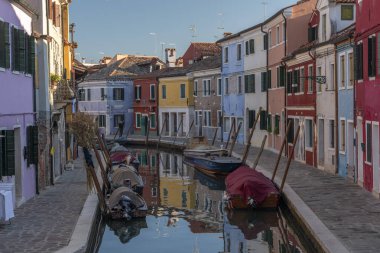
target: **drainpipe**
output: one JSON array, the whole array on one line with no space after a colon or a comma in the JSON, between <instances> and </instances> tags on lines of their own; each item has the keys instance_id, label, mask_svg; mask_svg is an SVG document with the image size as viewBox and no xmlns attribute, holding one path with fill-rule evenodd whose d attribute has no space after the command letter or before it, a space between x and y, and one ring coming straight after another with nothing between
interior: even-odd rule
<instances>
[{"instance_id":1,"label":"drainpipe","mask_svg":"<svg viewBox=\"0 0 380 253\"><path fill-rule=\"evenodd\" d=\"M284 14L284 11L281 12L281 13L283 17L285 26L284 32L285 36L284 47L284 57L288 56L287 55L287 19ZM287 108L286 110L287 104L287 91L286 78L285 78L284 79L285 82L284 87L284 99L285 105L284 103L285 120L284 125L286 129L287 123ZM287 76L286 74L287 72L287 67L286 62L282 61L281 60L281 65L285 67L285 77ZM285 155L287 158L288 154L288 145L286 142L285 149ZM285 128L284 134L286 135L286 130ZM284 138L287 138L287 136L284 136Z\"/></svg>"},{"instance_id":2,"label":"drainpipe","mask_svg":"<svg viewBox=\"0 0 380 253\"><path fill-rule=\"evenodd\" d=\"M317 142L314 137L316 134L315 132L313 137L315 141L314 140L313 155L313 164L314 166L317 165L316 167L318 167L318 165L316 161L316 154L315 156L317 149ZM308 54L314 62L316 61L316 57L311 54L311 50L313 46L311 46L308 51ZM315 113L314 120L314 124L316 124L316 115ZM315 112L316 110L316 97L314 102L315 106ZM316 69L313 65L313 71L316 71ZM313 91L314 92L316 92L314 88ZM312 86L314 83L315 82L312 82ZM315 129L314 126L313 128Z\"/></svg>"},{"instance_id":3,"label":"drainpipe","mask_svg":"<svg viewBox=\"0 0 380 253\"><path fill-rule=\"evenodd\" d=\"M268 117L269 105L269 95L268 88L269 90L268 83L268 70L269 54L269 43L268 43L266 52L266 82L267 82L266 86L266 107L267 115ZM268 32L265 32L263 29L263 25L261 25L260 30L261 28L261 32L265 34L267 37L267 43L268 41Z\"/></svg>"},{"instance_id":4,"label":"drainpipe","mask_svg":"<svg viewBox=\"0 0 380 253\"><path fill-rule=\"evenodd\" d=\"M159 122L160 124L159 111L159 95L160 97L159 89L160 91L159 86L159 79L157 76L155 79L157 83L156 88L157 86L157 90L156 94L157 92L156 101L156 105L155 109L156 113L156 131L158 137L159 135L160 127L158 126L160 126Z\"/></svg>"},{"instance_id":5,"label":"drainpipe","mask_svg":"<svg viewBox=\"0 0 380 253\"><path fill-rule=\"evenodd\" d=\"M335 52L334 60L335 61L334 65L335 69L334 71L335 79L334 77L335 95L335 120L336 124L335 133L335 174L338 174L339 170L339 155L338 140L339 142L338 133L338 118L339 120L338 111L338 98L339 100L338 93L338 85L337 78L338 74L337 61L337 55ZM335 44L334 48L336 53L337 51L337 45Z\"/></svg>"}]
</instances>

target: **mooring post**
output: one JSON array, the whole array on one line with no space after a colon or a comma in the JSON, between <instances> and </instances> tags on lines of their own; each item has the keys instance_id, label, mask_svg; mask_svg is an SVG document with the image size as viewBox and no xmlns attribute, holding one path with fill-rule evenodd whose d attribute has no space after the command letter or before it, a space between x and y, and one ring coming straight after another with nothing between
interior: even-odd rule
<instances>
[{"instance_id":1,"label":"mooring post","mask_svg":"<svg viewBox=\"0 0 380 253\"><path fill-rule=\"evenodd\" d=\"M300 130L300 126L298 126L297 130L296 135L293 141L293 146L289 157L288 158L288 159L284 175L282 181L280 189L280 192L284 191L283 190L284 185L287 177L289 168L292 160L295 148L295 146L297 142Z\"/></svg>"},{"instance_id":2,"label":"mooring post","mask_svg":"<svg viewBox=\"0 0 380 253\"><path fill-rule=\"evenodd\" d=\"M216 127L213 138L212 145L213 146L214 146L216 139L219 127Z\"/></svg>"},{"instance_id":3,"label":"mooring post","mask_svg":"<svg viewBox=\"0 0 380 253\"><path fill-rule=\"evenodd\" d=\"M106 156L106 159L105 159L108 166L109 171L110 170L112 166L112 162L111 161L109 152L107 148L106 149L106 145L101 137L99 132L97 130L96 135L97 133L97 138L99 142L104 155ZM108 170L107 171L108 173Z\"/></svg>"},{"instance_id":4,"label":"mooring post","mask_svg":"<svg viewBox=\"0 0 380 253\"><path fill-rule=\"evenodd\" d=\"M148 116L147 123L147 131L146 136L145 145L148 145L149 137L149 132L150 124L150 120Z\"/></svg>"},{"instance_id":5,"label":"mooring post","mask_svg":"<svg viewBox=\"0 0 380 253\"><path fill-rule=\"evenodd\" d=\"M176 134L173 142L172 145L174 145L176 141L177 137L179 133L179 131L182 126L183 122L183 118L181 116L181 120L179 125L177 129L177 134Z\"/></svg>"},{"instance_id":6,"label":"mooring post","mask_svg":"<svg viewBox=\"0 0 380 253\"><path fill-rule=\"evenodd\" d=\"M225 147L225 149L227 149L231 138L232 132L233 131L235 131L235 120L237 119L233 118L233 122L230 129L227 141Z\"/></svg>"},{"instance_id":7,"label":"mooring post","mask_svg":"<svg viewBox=\"0 0 380 253\"><path fill-rule=\"evenodd\" d=\"M262 142L259 153L254 163L253 168L254 169L256 169L257 166L260 158L264 149L267 138L267 135L265 135Z\"/></svg>"},{"instance_id":8,"label":"mooring post","mask_svg":"<svg viewBox=\"0 0 380 253\"><path fill-rule=\"evenodd\" d=\"M289 121L286 129L286 133L283 140L282 145L280 149L276 163L273 174L271 180L274 181L275 176L277 172L279 163L281 159L282 153L287 141L287 137L290 130L290 128L291 122Z\"/></svg>"},{"instance_id":9,"label":"mooring post","mask_svg":"<svg viewBox=\"0 0 380 253\"><path fill-rule=\"evenodd\" d=\"M186 136L186 138L184 143L185 145L185 141L187 143L190 133L194 124L194 119L193 119L190 125L190 127Z\"/></svg>"},{"instance_id":10,"label":"mooring post","mask_svg":"<svg viewBox=\"0 0 380 253\"><path fill-rule=\"evenodd\" d=\"M96 147L94 143L92 143L92 147L93 147L96 158L100 167L101 175L102 175L103 183L105 186L107 193L110 188L109 183L106 172L103 165L101 158Z\"/></svg>"},{"instance_id":11,"label":"mooring post","mask_svg":"<svg viewBox=\"0 0 380 253\"><path fill-rule=\"evenodd\" d=\"M163 130L167 123L167 119L166 117L161 128L158 141L157 144L157 149L158 149L160 144L161 138L163 131Z\"/></svg>"},{"instance_id":12,"label":"mooring post","mask_svg":"<svg viewBox=\"0 0 380 253\"><path fill-rule=\"evenodd\" d=\"M239 133L242 125L242 122L240 122L238 126L238 128L236 132L232 135L232 141L230 149L228 153L228 156L232 156L233 149L237 140L238 136Z\"/></svg>"},{"instance_id":13,"label":"mooring post","mask_svg":"<svg viewBox=\"0 0 380 253\"><path fill-rule=\"evenodd\" d=\"M106 213L107 209L107 208L104 196L102 192L102 190L97 176L95 171L94 167L85 165L86 169L90 174L93 180L97 193L98 198L100 203L101 203L101 208L103 213Z\"/></svg>"},{"instance_id":14,"label":"mooring post","mask_svg":"<svg viewBox=\"0 0 380 253\"><path fill-rule=\"evenodd\" d=\"M258 113L256 116L256 118L253 126L252 127L250 134L248 138L246 146L243 154L242 163L244 164L246 161L250 147L251 144L251 140L257 124L259 118L262 110L261 106Z\"/></svg>"}]
</instances>

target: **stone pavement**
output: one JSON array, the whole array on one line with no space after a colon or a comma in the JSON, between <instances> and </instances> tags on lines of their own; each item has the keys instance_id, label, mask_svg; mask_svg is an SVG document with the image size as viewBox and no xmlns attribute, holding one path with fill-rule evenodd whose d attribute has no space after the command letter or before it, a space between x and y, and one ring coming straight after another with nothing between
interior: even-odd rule
<instances>
[{"instance_id":1,"label":"stone pavement","mask_svg":"<svg viewBox=\"0 0 380 253\"><path fill-rule=\"evenodd\" d=\"M82 159L77 159L74 164L74 170L64 172L54 185L41 192L42 193L15 210L15 216L10 225L0 225L0 253L19 253L23 252L34 253L53 252L67 245L70 239L86 199L88 195L86 179L86 173L84 168Z\"/></svg>"},{"instance_id":2,"label":"stone pavement","mask_svg":"<svg viewBox=\"0 0 380 253\"><path fill-rule=\"evenodd\" d=\"M327 173L311 166L293 160L292 162L286 182L293 190L314 213L319 219L350 252L365 253L376 253L380 252L380 200L375 198L372 194L355 184L347 181L341 177ZM260 159L258 166L272 174L277 157L275 153L265 150ZM255 161L259 148L251 147L248 158L251 162ZM282 158L277 175L282 178L286 163L286 158ZM234 148L234 152L241 155L245 147L240 144L236 144ZM142 137L132 136L128 140L139 140L143 139ZM220 147L220 142L215 144Z\"/></svg>"}]
</instances>

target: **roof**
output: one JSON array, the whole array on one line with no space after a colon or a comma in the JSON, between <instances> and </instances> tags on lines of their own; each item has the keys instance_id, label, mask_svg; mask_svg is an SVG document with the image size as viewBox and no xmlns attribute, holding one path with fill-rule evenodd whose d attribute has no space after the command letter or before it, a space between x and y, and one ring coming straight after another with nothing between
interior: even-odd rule
<instances>
[{"instance_id":1,"label":"roof","mask_svg":"<svg viewBox=\"0 0 380 253\"><path fill-rule=\"evenodd\" d=\"M129 55L113 63L110 63L104 67L97 70L89 75L84 79L87 81L113 79L113 80L120 79L131 78L137 75L145 74L151 72L151 65L155 64L159 61L157 57L153 57L137 56Z\"/></svg>"},{"instance_id":2,"label":"roof","mask_svg":"<svg viewBox=\"0 0 380 253\"><path fill-rule=\"evenodd\" d=\"M257 24L253 26L243 30L237 33L229 35L217 41L216 43L220 43L240 36L241 34L246 33L255 29L256 29L262 25L264 23L261 23Z\"/></svg>"},{"instance_id":3,"label":"roof","mask_svg":"<svg viewBox=\"0 0 380 253\"><path fill-rule=\"evenodd\" d=\"M220 54L221 50L219 46L215 43L214 42L210 43L206 42L192 42L191 45L193 45L194 49L197 53L201 53L204 56L212 56L218 54Z\"/></svg>"},{"instance_id":4,"label":"roof","mask_svg":"<svg viewBox=\"0 0 380 253\"><path fill-rule=\"evenodd\" d=\"M216 55L218 56L214 56L208 57L200 61L196 62L189 66L189 68L188 72L192 72L197 71L212 69L220 68L222 64L222 60L221 55Z\"/></svg>"}]
</instances>

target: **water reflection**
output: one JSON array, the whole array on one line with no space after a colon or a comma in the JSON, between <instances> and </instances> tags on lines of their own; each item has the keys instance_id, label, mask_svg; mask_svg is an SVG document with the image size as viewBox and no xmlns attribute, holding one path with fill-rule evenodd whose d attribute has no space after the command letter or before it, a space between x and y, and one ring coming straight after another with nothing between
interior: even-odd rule
<instances>
[{"instance_id":1,"label":"water reflection","mask_svg":"<svg viewBox=\"0 0 380 253\"><path fill-rule=\"evenodd\" d=\"M313 251L307 251L304 245L310 245L308 241L300 241L297 236L297 232L293 230L293 224L288 224L288 219L278 212L228 211L224 207L223 201L224 179L204 175L191 167L183 163L183 157L179 154L140 149L135 152L141 162L139 170L144 180L145 186L143 196L150 208L150 215L145 219L126 222L116 221L108 221L103 234L99 235L101 242L97 252L199 252L247 253L252 252L285 253L304 253Z\"/></svg>"}]
</instances>

